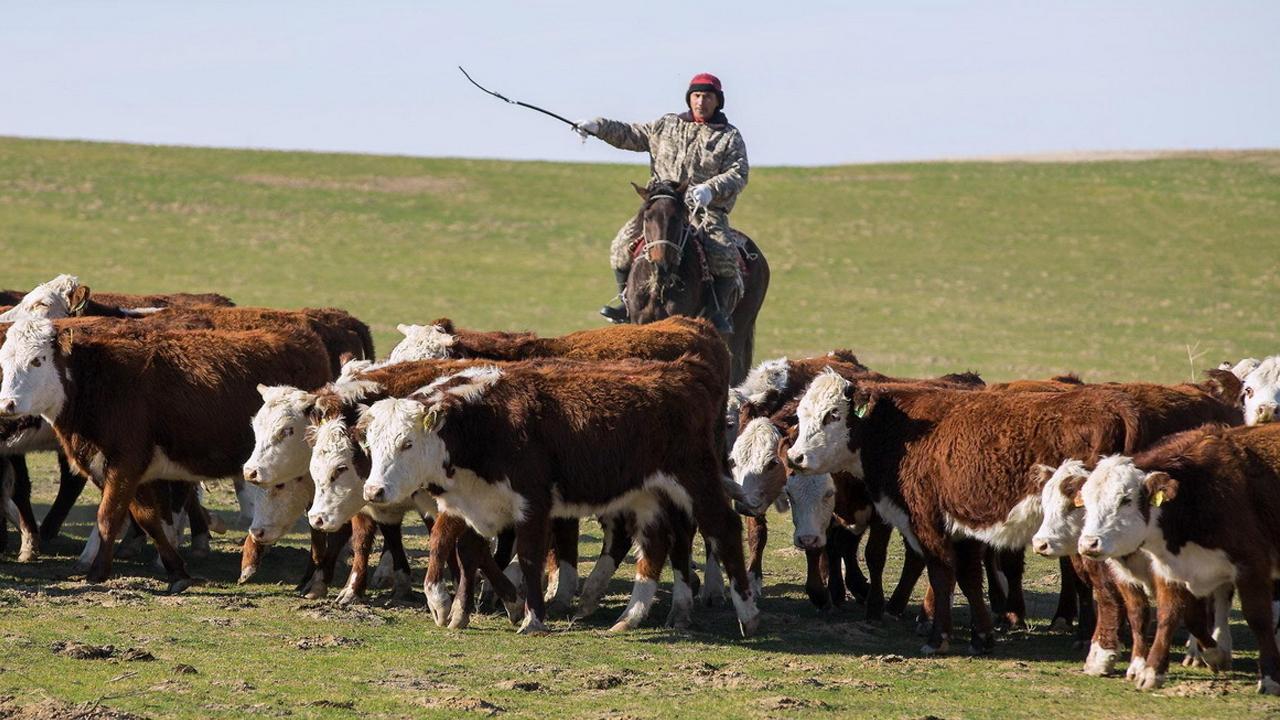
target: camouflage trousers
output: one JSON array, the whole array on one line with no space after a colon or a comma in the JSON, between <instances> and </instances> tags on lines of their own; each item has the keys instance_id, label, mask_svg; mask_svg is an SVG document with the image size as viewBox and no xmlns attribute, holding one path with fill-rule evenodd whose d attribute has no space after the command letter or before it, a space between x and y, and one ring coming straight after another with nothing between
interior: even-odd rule
<instances>
[{"instance_id":1,"label":"camouflage trousers","mask_svg":"<svg viewBox=\"0 0 1280 720\"><path fill-rule=\"evenodd\" d=\"M713 276L722 278L739 277L738 253L728 221L728 215L722 211L708 210L705 228L710 241L706 246L708 263ZM621 271L628 271L632 262L631 249L633 241L643 233L637 218L632 217L618 232L610 247L610 262L613 269Z\"/></svg>"}]
</instances>

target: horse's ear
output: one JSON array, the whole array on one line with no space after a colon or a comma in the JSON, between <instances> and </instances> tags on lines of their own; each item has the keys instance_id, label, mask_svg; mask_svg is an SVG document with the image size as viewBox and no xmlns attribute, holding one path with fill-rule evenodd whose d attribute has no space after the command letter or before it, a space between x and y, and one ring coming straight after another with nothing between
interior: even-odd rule
<instances>
[{"instance_id":1,"label":"horse's ear","mask_svg":"<svg viewBox=\"0 0 1280 720\"><path fill-rule=\"evenodd\" d=\"M635 190L640 197L647 200L648 198L649 191L645 188L638 185L631 181L631 185Z\"/></svg>"},{"instance_id":2,"label":"horse's ear","mask_svg":"<svg viewBox=\"0 0 1280 720\"><path fill-rule=\"evenodd\" d=\"M676 195L679 197L683 197L685 194L689 186L689 180L684 180L679 183L676 187Z\"/></svg>"}]
</instances>

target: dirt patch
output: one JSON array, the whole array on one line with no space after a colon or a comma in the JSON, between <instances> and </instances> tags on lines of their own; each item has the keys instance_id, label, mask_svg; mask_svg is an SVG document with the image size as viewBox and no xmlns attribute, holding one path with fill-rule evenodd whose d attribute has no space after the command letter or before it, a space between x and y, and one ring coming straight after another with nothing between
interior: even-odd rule
<instances>
[{"instance_id":1,"label":"dirt patch","mask_svg":"<svg viewBox=\"0 0 1280 720\"><path fill-rule=\"evenodd\" d=\"M350 700L344 701L339 701L324 699L304 703L309 706L326 708L341 709L352 711L356 710L355 702Z\"/></svg>"},{"instance_id":2,"label":"dirt patch","mask_svg":"<svg viewBox=\"0 0 1280 720\"><path fill-rule=\"evenodd\" d=\"M1232 692L1231 682L1225 680L1213 679L1215 680L1191 681L1183 681L1152 694L1165 697L1218 697L1227 695Z\"/></svg>"},{"instance_id":3,"label":"dirt patch","mask_svg":"<svg viewBox=\"0 0 1280 720\"><path fill-rule=\"evenodd\" d=\"M316 620L354 622L372 625L386 625L394 622L391 617L370 606L361 604L355 604L347 606L339 606L331 601L302 602L295 608L305 616Z\"/></svg>"},{"instance_id":4,"label":"dirt patch","mask_svg":"<svg viewBox=\"0 0 1280 720\"><path fill-rule=\"evenodd\" d=\"M94 645L73 641L57 641L49 647L54 654L69 658L85 660L110 659L118 659L125 662L152 661L157 660L151 653L145 650L133 648L119 649L112 645Z\"/></svg>"},{"instance_id":5,"label":"dirt patch","mask_svg":"<svg viewBox=\"0 0 1280 720\"><path fill-rule=\"evenodd\" d=\"M470 697L454 696L447 696L443 697L432 697L422 698L418 703L423 707L428 709L445 710L453 712L464 712L477 713L491 717L506 711L505 709L487 701Z\"/></svg>"},{"instance_id":6,"label":"dirt patch","mask_svg":"<svg viewBox=\"0 0 1280 720\"><path fill-rule=\"evenodd\" d=\"M217 608L228 610L236 610L257 608L258 606L255 602L245 597L233 595L230 595L217 599L214 603Z\"/></svg>"},{"instance_id":7,"label":"dirt patch","mask_svg":"<svg viewBox=\"0 0 1280 720\"><path fill-rule=\"evenodd\" d=\"M112 709L93 702L70 704L51 698L34 703L21 705L11 696L0 696L0 718L7 720L145 720L144 716L137 715Z\"/></svg>"},{"instance_id":8,"label":"dirt patch","mask_svg":"<svg viewBox=\"0 0 1280 720\"><path fill-rule=\"evenodd\" d=\"M586 689L593 690L607 690L622 686L626 683L626 679L623 675L615 673L598 673L586 677L583 685Z\"/></svg>"},{"instance_id":9,"label":"dirt patch","mask_svg":"<svg viewBox=\"0 0 1280 720\"><path fill-rule=\"evenodd\" d=\"M192 665L179 663L173 667L173 673L181 675L189 675L198 674L198 670Z\"/></svg>"},{"instance_id":10,"label":"dirt patch","mask_svg":"<svg viewBox=\"0 0 1280 720\"><path fill-rule=\"evenodd\" d=\"M128 648L121 652L119 657L122 661L131 662L146 662L155 661L156 657L149 652L145 650L133 648Z\"/></svg>"},{"instance_id":11,"label":"dirt patch","mask_svg":"<svg viewBox=\"0 0 1280 720\"><path fill-rule=\"evenodd\" d=\"M535 681L523 680L509 680L498 683L497 687L506 690L512 690L524 692L543 692L548 689L540 683Z\"/></svg>"},{"instance_id":12,"label":"dirt patch","mask_svg":"<svg viewBox=\"0 0 1280 720\"><path fill-rule=\"evenodd\" d=\"M373 685L404 691L436 691L457 692L462 689L455 685L441 682L428 678L401 671L392 671L388 677L373 681Z\"/></svg>"},{"instance_id":13,"label":"dirt patch","mask_svg":"<svg viewBox=\"0 0 1280 720\"><path fill-rule=\"evenodd\" d=\"M300 650L309 650L321 648L326 648L347 647L360 645L362 643L358 639L341 636L330 635L299 638L294 645Z\"/></svg>"},{"instance_id":14,"label":"dirt patch","mask_svg":"<svg viewBox=\"0 0 1280 720\"><path fill-rule=\"evenodd\" d=\"M756 703L764 709L776 711L806 709L822 710L831 709L829 705L822 701L797 698L785 696L770 697L762 698Z\"/></svg>"},{"instance_id":15,"label":"dirt patch","mask_svg":"<svg viewBox=\"0 0 1280 720\"><path fill-rule=\"evenodd\" d=\"M239 181L252 184L295 189L313 189L414 195L425 194L452 194L465 189L468 183L462 178L431 176L402 176L398 177L368 176L345 178L319 178L266 174L251 174L238 177Z\"/></svg>"},{"instance_id":16,"label":"dirt patch","mask_svg":"<svg viewBox=\"0 0 1280 720\"><path fill-rule=\"evenodd\" d=\"M703 661L682 664L677 667L678 672L672 676L683 678L697 686L722 689L766 690L775 688L776 684L756 679L739 671L729 669Z\"/></svg>"}]
</instances>

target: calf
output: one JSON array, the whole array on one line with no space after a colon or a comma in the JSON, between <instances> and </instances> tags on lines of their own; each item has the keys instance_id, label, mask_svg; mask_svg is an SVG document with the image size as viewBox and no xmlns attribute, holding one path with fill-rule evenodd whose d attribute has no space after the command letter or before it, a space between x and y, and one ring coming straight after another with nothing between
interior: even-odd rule
<instances>
[{"instance_id":1,"label":"calf","mask_svg":"<svg viewBox=\"0 0 1280 720\"><path fill-rule=\"evenodd\" d=\"M669 549L676 568L672 615L687 614L691 600L687 546L669 546L653 529L664 515L678 522L692 515L732 579L731 594L744 636L754 633L760 621L742 557L741 523L730 508L723 486L718 428L727 385L725 368L689 354L674 362L620 361L588 364L559 361L459 373L434 383L407 399L386 399L373 404L359 426L369 445L373 462L364 495L371 502L395 502L425 487L447 512L455 512L484 535L514 526L526 594L526 617L521 632L544 632L540 565L545 554L548 523L552 516L573 517L625 509L637 520L643 553L637 571L644 576L618 625L629 627L646 614L653 601L657 577Z\"/></svg>"},{"instance_id":2,"label":"calf","mask_svg":"<svg viewBox=\"0 0 1280 720\"><path fill-rule=\"evenodd\" d=\"M1070 557L1082 576L1090 579L1100 592L1119 596L1119 602L1099 603L1104 614L1121 605L1127 610L1132 640L1132 657L1125 675L1140 689L1152 689L1163 684L1169 661L1169 650L1177 620L1184 618L1193 635L1202 644L1197 646L1200 660L1215 670L1229 668L1231 659L1231 640L1228 616L1230 605L1229 586L1220 587L1215 593L1214 613L1215 621L1212 636L1206 636L1204 604L1191 597L1185 586L1153 574L1150 557L1139 552L1100 561L1075 555L1086 516L1083 505L1077 502L1080 488L1089 476L1091 470L1078 460L1067 460L1056 469L1038 465L1036 469L1044 485L1042 491L1043 521L1031 544L1038 554L1051 557ZM1085 673L1104 676L1110 672L1116 648L1107 637L1103 643L1093 643L1085 663ZM1148 642L1144 634L1149 606L1146 598L1154 598L1160 611L1154 642ZM1098 620L1101 626L1118 626L1118 618L1105 617Z\"/></svg>"},{"instance_id":3,"label":"calf","mask_svg":"<svg viewBox=\"0 0 1280 720\"><path fill-rule=\"evenodd\" d=\"M113 333L108 330L60 329L49 320L23 320L8 329L0 356L0 414L39 415L52 424L70 463L104 487L97 522L102 544L87 577L96 583L110 575L112 547L127 509L157 543L174 591L184 588L190 581L157 513L136 500L151 479L164 478L194 481L224 477L237 473L253 444L248 421L260 399L255 387L260 382L320 386L329 376L325 350L316 334L296 329L246 332L172 331Z\"/></svg>"},{"instance_id":4,"label":"calf","mask_svg":"<svg viewBox=\"0 0 1280 720\"><path fill-rule=\"evenodd\" d=\"M1242 390L1243 411L1245 424L1252 426L1275 422L1278 418L1280 403L1280 355L1268 357L1257 363L1256 367L1252 368L1243 379Z\"/></svg>"},{"instance_id":5,"label":"calf","mask_svg":"<svg viewBox=\"0 0 1280 720\"><path fill-rule=\"evenodd\" d=\"M1139 550L1150 556L1155 574L1183 584L1197 597L1206 597L1225 584L1234 583L1239 593L1243 614L1259 645L1259 692L1280 696L1280 652L1276 645L1272 581L1280 567L1280 497L1273 491L1280 482L1280 425L1270 424L1257 427L1196 430L1182 433L1134 457L1112 456L1100 461L1079 491L1086 512L1078 548L1082 555L1099 558L1124 556Z\"/></svg>"},{"instance_id":6,"label":"calf","mask_svg":"<svg viewBox=\"0 0 1280 720\"><path fill-rule=\"evenodd\" d=\"M0 315L0 322L11 322L24 318L58 319L75 316L135 317L141 314L136 310L188 305L233 306L233 302L224 296L213 293L196 294L184 293L141 295L110 293L91 294L90 288L80 284L77 277L69 275L60 275L52 280L37 286L29 292L11 291L0 291L0 303L14 306Z\"/></svg>"}]
</instances>

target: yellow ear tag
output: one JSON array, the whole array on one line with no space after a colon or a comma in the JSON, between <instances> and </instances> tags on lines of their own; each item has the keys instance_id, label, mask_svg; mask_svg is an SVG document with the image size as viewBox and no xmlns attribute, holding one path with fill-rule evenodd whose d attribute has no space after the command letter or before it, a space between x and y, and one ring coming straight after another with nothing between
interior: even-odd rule
<instances>
[{"instance_id":1,"label":"yellow ear tag","mask_svg":"<svg viewBox=\"0 0 1280 720\"><path fill-rule=\"evenodd\" d=\"M1156 492L1152 500L1152 505L1156 507L1160 507L1164 500L1164 494L1162 490Z\"/></svg>"},{"instance_id":2,"label":"yellow ear tag","mask_svg":"<svg viewBox=\"0 0 1280 720\"><path fill-rule=\"evenodd\" d=\"M430 432L438 419L438 410L432 409L425 414L422 423L422 428L424 432Z\"/></svg>"},{"instance_id":3,"label":"yellow ear tag","mask_svg":"<svg viewBox=\"0 0 1280 720\"><path fill-rule=\"evenodd\" d=\"M1073 507L1079 508L1084 506L1084 502L1082 496L1077 494L1073 499Z\"/></svg>"}]
</instances>

